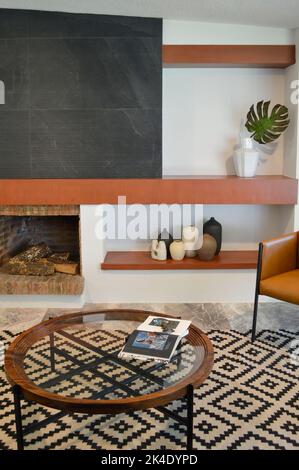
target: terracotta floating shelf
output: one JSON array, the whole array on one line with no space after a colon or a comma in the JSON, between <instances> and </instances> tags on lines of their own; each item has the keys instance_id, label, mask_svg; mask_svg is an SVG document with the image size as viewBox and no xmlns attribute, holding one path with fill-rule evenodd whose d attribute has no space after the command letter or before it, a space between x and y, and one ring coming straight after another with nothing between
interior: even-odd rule
<instances>
[{"instance_id":1,"label":"terracotta floating shelf","mask_svg":"<svg viewBox=\"0 0 299 470\"><path fill-rule=\"evenodd\" d=\"M285 68L295 63L295 45L163 45L163 66L215 66L271 68Z\"/></svg>"},{"instance_id":2,"label":"terracotta floating shelf","mask_svg":"<svg viewBox=\"0 0 299 470\"><path fill-rule=\"evenodd\" d=\"M297 204L298 184L297 180L283 176L259 176L252 178L239 178L235 176L199 176L165 177L161 179L32 179L0 180L0 205L65 205L118 203L118 196L126 196L127 204L139 203L144 204L170 204L174 203L183 204L256 204L293 205Z\"/></svg>"},{"instance_id":3,"label":"terracotta floating shelf","mask_svg":"<svg viewBox=\"0 0 299 470\"><path fill-rule=\"evenodd\" d=\"M185 258L181 261L168 260L162 261L153 260L150 255L150 252L144 251L131 251L127 252L117 251L112 252L107 252L105 259L101 266L102 270L182 270L225 269L255 269L257 265L258 251L223 251L211 261L202 261L197 258Z\"/></svg>"}]
</instances>

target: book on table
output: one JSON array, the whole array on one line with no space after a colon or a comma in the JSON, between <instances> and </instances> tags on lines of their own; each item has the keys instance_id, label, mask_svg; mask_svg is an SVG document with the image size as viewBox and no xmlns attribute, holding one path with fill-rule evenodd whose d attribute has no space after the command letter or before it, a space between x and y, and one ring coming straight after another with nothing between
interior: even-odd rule
<instances>
[{"instance_id":1,"label":"book on table","mask_svg":"<svg viewBox=\"0 0 299 470\"><path fill-rule=\"evenodd\" d=\"M119 354L119 358L135 358L143 360L170 361L182 338L188 334L188 329L191 322L187 320L182 320L174 318L161 317L157 316L150 316L131 333Z\"/></svg>"}]
</instances>

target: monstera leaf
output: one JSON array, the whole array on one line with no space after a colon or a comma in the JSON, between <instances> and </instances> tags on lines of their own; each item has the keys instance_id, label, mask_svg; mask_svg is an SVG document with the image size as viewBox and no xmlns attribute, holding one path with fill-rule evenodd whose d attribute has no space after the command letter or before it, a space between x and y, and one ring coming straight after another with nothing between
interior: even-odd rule
<instances>
[{"instance_id":1,"label":"monstera leaf","mask_svg":"<svg viewBox=\"0 0 299 470\"><path fill-rule=\"evenodd\" d=\"M252 133L251 137L256 141L261 144L269 143L279 138L279 137L289 125L288 107L278 104L274 106L269 117L269 109L270 101L261 101L257 103L255 111L254 105L251 106L247 116L247 121L245 125L248 131Z\"/></svg>"}]
</instances>

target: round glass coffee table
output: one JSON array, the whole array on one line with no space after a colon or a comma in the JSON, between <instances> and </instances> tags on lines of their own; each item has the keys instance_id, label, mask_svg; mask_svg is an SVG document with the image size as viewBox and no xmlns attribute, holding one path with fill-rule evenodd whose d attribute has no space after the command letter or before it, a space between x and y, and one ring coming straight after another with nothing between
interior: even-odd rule
<instances>
[{"instance_id":1,"label":"round glass coffee table","mask_svg":"<svg viewBox=\"0 0 299 470\"><path fill-rule=\"evenodd\" d=\"M130 333L150 315L167 316L156 312L132 310L102 310L94 312L82 312L60 316L41 323L19 335L8 348L5 358L5 371L13 390L15 411L17 443L18 449L24 449L24 436L49 423L49 418L34 423L23 430L22 422L21 399L31 401L60 411L51 416L51 422L72 413L99 414L117 414L152 408L156 408L167 417L187 426L187 448L192 450L193 420L193 391L209 376L213 363L213 347L208 337L194 325L190 324L188 337L183 338L174 355L169 363L118 358L118 354ZM186 399L186 416L180 416L165 407L175 399Z\"/></svg>"}]
</instances>

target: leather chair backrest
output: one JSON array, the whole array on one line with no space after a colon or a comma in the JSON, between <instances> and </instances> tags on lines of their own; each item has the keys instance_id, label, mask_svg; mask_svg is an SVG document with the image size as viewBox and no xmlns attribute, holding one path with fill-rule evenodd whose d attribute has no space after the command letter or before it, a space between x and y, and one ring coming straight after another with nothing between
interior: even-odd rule
<instances>
[{"instance_id":1,"label":"leather chair backrest","mask_svg":"<svg viewBox=\"0 0 299 470\"><path fill-rule=\"evenodd\" d=\"M263 250L262 265L261 280L286 272L296 269L298 265L298 255L299 251L298 242L298 234L296 232L277 238L263 242Z\"/></svg>"},{"instance_id":2,"label":"leather chair backrest","mask_svg":"<svg viewBox=\"0 0 299 470\"><path fill-rule=\"evenodd\" d=\"M297 248L298 246L297 253L297 267L299 270L299 230L297 233Z\"/></svg>"}]
</instances>

